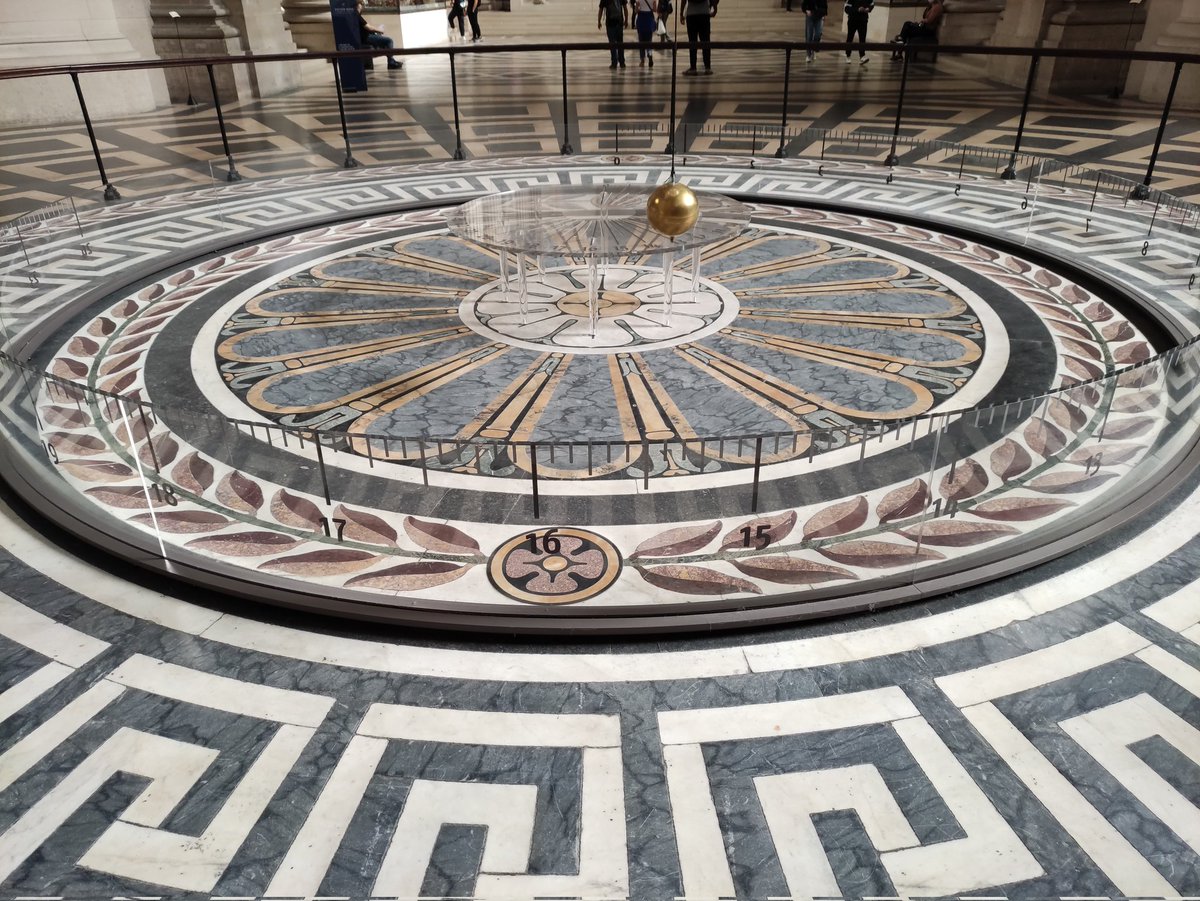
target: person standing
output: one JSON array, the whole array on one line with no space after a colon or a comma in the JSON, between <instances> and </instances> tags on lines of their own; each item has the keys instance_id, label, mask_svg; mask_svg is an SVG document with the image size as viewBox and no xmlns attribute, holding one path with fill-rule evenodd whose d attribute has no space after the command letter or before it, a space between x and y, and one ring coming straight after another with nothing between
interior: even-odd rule
<instances>
[{"instance_id":1,"label":"person standing","mask_svg":"<svg viewBox=\"0 0 1200 901\"><path fill-rule=\"evenodd\" d=\"M479 22L478 15L481 5L482 0L466 0L467 4L467 17L471 27L472 33L472 42L477 42L482 40L482 34Z\"/></svg>"},{"instance_id":2,"label":"person standing","mask_svg":"<svg viewBox=\"0 0 1200 901\"><path fill-rule=\"evenodd\" d=\"M859 54L859 61L863 66L869 62L869 57L862 48L867 39L868 18L874 7L874 0L848 0L845 4L845 12L847 24L847 32L846 41L849 46L857 33L860 45ZM847 46L845 57L847 65L851 62L851 48Z\"/></svg>"},{"instance_id":3,"label":"person standing","mask_svg":"<svg viewBox=\"0 0 1200 901\"><path fill-rule=\"evenodd\" d=\"M628 12L624 0L599 0L598 15L598 31L603 21L610 47L611 63L609 69L626 68L623 44L623 31L628 25Z\"/></svg>"},{"instance_id":4,"label":"person standing","mask_svg":"<svg viewBox=\"0 0 1200 901\"><path fill-rule=\"evenodd\" d=\"M640 60L640 65L653 67L653 46L652 42L657 28L657 0L633 0L635 15L634 22L640 44L639 50Z\"/></svg>"},{"instance_id":5,"label":"person standing","mask_svg":"<svg viewBox=\"0 0 1200 901\"><path fill-rule=\"evenodd\" d=\"M808 63L812 63L815 58L815 45L820 43L823 32L823 22L828 13L828 5L827 0L802 0L801 7L805 15L805 40L810 45L807 51L806 58Z\"/></svg>"},{"instance_id":6,"label":"person standing","mask_svg":"<svg viewBox=\"0 0 1200 901\"><path fill-rule=\"evenodd\" d=\"M717 15L717 0L684 0L683 14L686 22L688 41L693 44L689 49L690 68L682 74L688 76L697 76L697 49L694 45L697 42L708 42L711 38L711 19ZM712 75L710 47L705 46L702 55L705 75Z\"/></svg>"},{"instance_id":7,"label":"person standing","mask_svg":"<svg viewBox=\"0 0 1200 901\"><path fill-rule=\"evenodd\" d=\"M389 50L394 49L394 41L379 28L370 25L363 16L363 4L361 0L356 5L360 34L360 43L365 47L369 46L374 49ZM389 53L387 57L387 67L390 70L403 68L403 63L399 61Z\"/></svg>"}]
</instances>

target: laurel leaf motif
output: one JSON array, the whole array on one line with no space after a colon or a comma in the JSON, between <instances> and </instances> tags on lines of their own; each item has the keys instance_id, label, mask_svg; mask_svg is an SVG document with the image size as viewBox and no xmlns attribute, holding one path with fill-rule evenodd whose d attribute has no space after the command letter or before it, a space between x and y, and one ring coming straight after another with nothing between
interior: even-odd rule
<instances>
[{"instance_id":1,"label":"laurel leaf motif","mask_svg":"<svg viewBox=\"0 0 1200 901\"><path fill-rule=\"evenodd\" d=\"M391 592L412 591L426 589L454 581L466 574L475 564L463 564L446 561L421 561L402 564L378 571L353 577L345 583L345 587L372 589Z\"/></svg>"},{"instance_id":2,"label":"laurel leaf motif","mask_svg":"<svg viewBox=\"0 0 1200 901\"><path fill-rule=\"evenodd\" d=\"M762 589L750 582L709 568L691 565L667 564L639 570L645 580L656 587L665 590L683 594L702 595L720 595L742 593L762 594Z\"/></svg>"},{"instance_id":3,"label":"laurel leaf motif","mask_svg":"<svg viewBox=\"0 0 1200 901\"><path fill-rule=\"evenodd\" d=\"M939 488L940 495L949 500L963 500L977 495L987 487L989 480L989 476L982 466L971 458L967 458L954 465L952 473L948 472L942 479Z\"/></svg>"},{"instance_id":4,"label":"laurel leaf motif","mask_svg":"<svg viewBox=\"0 0 1200 901\"><path fill-rule=\"evenodd\" d=\"M859 496L830 506L813 515L805 524L803 532L804 539L816 539L845 534L861 527L866 521L869 511L869 505L865 497Z\"/></svg>"},{"instance_id":5,"label":"laurel leaf motif","mask_svg":"<svg viewBox=\"0 0 1200 901\"><path fill-rule=\"evenodd\" d=\"M879 504L876 511L881 522L889 522L917 515L927 507L932 497L927 483L922 479L917 478L911 483L893 490L884 497Z\"/></svg>"},{"instance_id":6,"label":"laurel leaf motif","mask_svg":"<svg viewBox=\"0 0 1200 901\"><path fill-rule=\"evenodd\" d=\"M956 547L965 547L989 542L1008 535L1019 534L1019 530L1005 525L939 519L925 522L910 528L899 530L904 537L930 545Z\"/></svg>"},{"instance_id":7,"label":"laurel leaf motif","mask_svg":"<svg viewBox=\"0 0 1200 901\"><path fill-rule=\"evenodd\" d=\"M762 529L765 537L769 539L770 544L777 544L782 541L792 532L797 521L797 513L793 510L777 515L753 519L740 524L723 537L720 550L745 547L746 534L745 530L749 529L751 547L757 546L758 529Z\"/></svg>"},{"instance_id":8,"label":"laurel leaf motif","mask_svg":"<svg viewBox=\"0 0 1200 901\"><path fill-rule=\"evenodd\" d=\"M717 521L712 523L678 527L664 531L640 543L630 556L631 559L642 557L663 557L678 556L698 551L712 541L720 531L721 523Z\"/></svg>"},{"instance_id":9,"label":"laurel leaf motif","mask_svg":"<svg viewBox=\"0 0 1200 901\"><path fill-rule=\"evenodd\" d=\"M783 584L813 584L842 579L857 579L856 575L848 570L795 557L779 554L735 559L730 561L738 570L749 576L765 581Z\"/></svg>"},{"instance_id":10,"label":"laurel leaf motif","mask_svg":"<svg viewBox=\"0 0 1200 901\"><path fill-rule=\"evenodd\" d=\"M279 558L260 564L257 569L310 577L319 577L346 573L365 568L378 560L378 555L365 551L351 549L331 548Z\"/></svg>"},{"instance_id":11,"label":"laurel leaf motif","mask_svg":"<svg viewBox=\"0 0 1200 901\"><path fill-rule=\"evenodd\" d=\"M975 504L965 512L988 519L1003 521L1030 521L1052 515L1067 507L1075 506L1075 502L1026 497L1007 497L992 499Z\"/></svg>"},{"instance_id":12,"label":"laurel leaf motif","mask_svg":"<svg viewBox=\"0 0 1200 901\"><path fill-rule=\"evenodd\" d=\"M480 547L477 541L458 529L445 523L425 522L409 515L403 522L404 530L414 542L425 549L440 553L459 554L480 552Z\"/></svg>"},{"instance_id":13,"label":"laurel leaf motif","mask_svg":"<svg viewBox=\"0 0 1200 901\"><path fill-rule=\"evenodd\" d=\"M819 548L819 553L837 562L853 566L876 568L890 568L910 565L923 561L944 559L944 554L924 547L918 548L876 540L862 539Z\"/></svg>"},{"instance_id":14,"label":"laurel leaf motif","mask_svg":"<svg viewBox=\"0 0 1200 901\"><path fill-rule=\"evenodd\" d=\"M334 518L344 519L346 523L343 532L345 538L367 544L385 545L395 548L398 533L380 517L364 511L351 510L343 505L338 505L334 512Z\"/></svg>"},{"instance_id":15,"label":"laurel leaf motif","mask_svg":"<svg viewBox=\"0 0 1200 901\"><path fill-rule=\"evenodd\" d=\"M1014 440L1010 438L1005 440L993 450L990 463L991 469L994 474L1006 482L1029 469L1032 464L1032 457L1024 447Z\"/></svg>"}]
</instances>

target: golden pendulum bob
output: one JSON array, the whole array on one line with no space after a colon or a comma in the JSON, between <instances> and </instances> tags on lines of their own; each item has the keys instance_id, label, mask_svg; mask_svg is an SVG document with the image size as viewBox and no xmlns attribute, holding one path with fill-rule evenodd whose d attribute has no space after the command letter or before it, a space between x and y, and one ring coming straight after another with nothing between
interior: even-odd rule
<instances>
[{"instance_id":1,"label":"golden pendulum bob","mask_svg":"<svg viewBox=\"0 0 1200 901\"><path fill-rule=\"evenodd\" d=\"M683 183L672 182L661 185L652 192L647 204L647 217L652 227L660 233L672 237L678 236L686 232L694 226L699 216L699 202L695 193Z\"/></svg>"}]
</instances>

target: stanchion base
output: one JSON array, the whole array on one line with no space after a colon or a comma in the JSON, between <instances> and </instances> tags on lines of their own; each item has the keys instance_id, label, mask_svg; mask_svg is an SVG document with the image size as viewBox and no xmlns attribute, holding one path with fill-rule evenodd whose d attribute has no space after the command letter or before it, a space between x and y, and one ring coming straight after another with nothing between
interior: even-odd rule
<instances>
[{"instance_id":1,"label":"stanchion base","mask_svg":"<svg viewBox=\"0 0 1200 901\"><path fill-rule=\"evenodd\" d=\"M787 157L787 153L785 148L782 144L777 150L774 155L776 159L782 159Z\"/></svg>"},{"instance_id":2,"label":"stanchion base","mask_svg":"<svg viewBox=\"0 0 1200 901\"><path fill-rule=\"evenodd\" d=\"M231 167L227 173L226 181L230 183L239 182L244 179L237 171L235 168Z\"/></svg>"},{"instance_id":3,"label":"stanchion base","mask_svg":"<svg viewBox=\"0 0 1200 901\"><path fill-rule=\"evenodd\" d=\"M344 169L351 169L360 167L361 165L351 154L347 154L342 164Z\"/></svg>"},{"instance_id":4,"label":"stanchion base","mask_svg":"<svg viewBox=\"0 0 1200 901\"><path fill-rule=\"evenodd\" d=\"M1010 164L1000 175L1000 179L1008 181L1016 179L1016 172L1014 167Z\"/></svg>"},{"instance_id":5,"label":"stanchion base","mask_svg":"<svg viewBox=\"0 0 1200 901\"><path fill-rule=\"evenodd\" d=\"M1139 184L1134 187L1130 193L1131 199L1140 200L1144 200L1148 198L1150 193L1150 190L1148 186L1144 184Z\"/></svg>"},{"instance_id":6,"label":"stanchion base","mask_svg":"<svg viewBox=\"0 0 1200 901\"><path fill-rule=\"evenodd\" d=\"M894 153L889 153L883 164L888 167L895 167L898 163L898 156Z\"/></svg>"},{"instance_id":7,"label":"stanchion base","mask_svg":"<svg viewBox=\"0 0 1200 901\"><path fill-rule=\"evenodd\" d=\"M565 156L566 155L570 155L574 153L574 148L569 142L565 142L561 147L561 154Z\"/></svg>"},{"instance_id":8,"label":"stanchion base","mask_svg":"<svg viewBox=\"0 0 1200 901\"><path fill-rule=\"evenodd\" d=\"M115 186L111 184L105 184L105 187L103 195L105 201L114 201L122 199L122 198Z\"/></svg>"},{"instance_id":9,"label":"stanchion base","mask_svg":"<svg viewBox=\"0 0 1200 901\"><path fill-rule=\"evenodd\" d=\"M466 158L465 152L460 144L456 148L453 154L453 159L457 161L464 161Z\"/></svg>"}]
</instances>

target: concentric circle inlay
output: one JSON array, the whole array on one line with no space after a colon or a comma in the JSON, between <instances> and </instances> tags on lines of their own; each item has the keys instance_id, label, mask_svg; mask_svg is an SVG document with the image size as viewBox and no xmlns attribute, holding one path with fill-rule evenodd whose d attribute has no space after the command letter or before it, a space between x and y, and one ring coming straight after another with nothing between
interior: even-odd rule
<instances>
[{"instance_id":1,"label":"concentric circle inlay","mask_svg":"<svg viewBox=\"0 0 1200 901\"><path fill-rule=\"evenodd\" d=\"M709 279L699 278L693 292L690 274L672 274L672 300L668 307L662 268L627 265L598 266L600 282L597 325L592 335L588 306L588 268L568 267L527 276L527 301L522 310L515 280L492 282L466 296L458 310L463 323L485 337L505 341L511 345L532 350L551 349L577 354L608 354L618 349L644 351L658 350L710 335L733 322L738 314L738 301L733 293Z\"/></svg>"}]
</instances>

